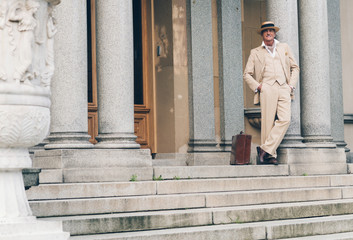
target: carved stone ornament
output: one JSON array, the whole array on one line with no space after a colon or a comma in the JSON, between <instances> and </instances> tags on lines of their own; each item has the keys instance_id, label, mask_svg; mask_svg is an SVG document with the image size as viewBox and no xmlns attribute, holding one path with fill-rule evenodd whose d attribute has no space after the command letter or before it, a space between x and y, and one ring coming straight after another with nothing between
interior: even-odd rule
<instances>
[{"instance_id":1,"label":"carved stone ornament","mask_svg":"<svg viewBox=\"0 0 353 240\"><path fill-rule=\"evenodd\" d=\"M245 110L244 108L244 113L247 118L250 125L254 127L254 128L261 129L261 109L259 108L246 108Z\"/></svg>"},{"instance_id":2,"label":"carved stone ornament","mask_svg":"<svg viewBox=\"0 0 353 240\"><path fill-rule=\"evenodd\" d=\"M48 239L52 239L51 230L60 237L54 239L68 239L68 233L57 234L62 231L61 223L54 224L36 220L30 209L24 188L22 176L22 168L29 168L32 164L28 152L28 148L41 142L49 134L50 116L50 84L54 71L54 36L56 32L56 21L54 17L55 6L61 2L58 0L0 0L0 233L7 239L37 239L44 234ZM33 228L24 227L27 223Z\"/></svg>"}]
</instances>

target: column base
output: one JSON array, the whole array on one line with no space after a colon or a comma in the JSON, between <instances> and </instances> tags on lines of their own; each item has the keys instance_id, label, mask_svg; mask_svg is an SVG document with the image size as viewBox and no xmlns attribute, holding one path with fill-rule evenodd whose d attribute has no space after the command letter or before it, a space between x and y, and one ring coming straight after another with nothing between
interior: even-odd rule
<instances>
[{"instance_id":1,"label":"column base","mask_svg":"<svg viewBox=\"0 0 353 240\"><path fill-rule=\"evenodd\" d=\"M222 140L221 144L220 142L220 147L222 150L223 151L227 152L231 152L232 144L232 140Z\"/></svg>"},{"instance_id":2,"label":"column base","mask_svg":"<svg viewBox=\"0 0 353 240\"><path fill-rule=\"evenodd\" d=\"M340 148L318 148L307 147L303 148L282 148L277 151L278 159L280 164L289 164L289 175L309 175L332 174L347 174L347 168L346 157L344 149Z\"/></svg>"},{"instance_id":3,"label":"column base","mask_svg":"<svg viewBox=\"0 0 353 240\"><path fill-rule=\"evenodd\" d=\"M140 144L136 143L135 141L137 137L132 133L112 133L107 134L99 134L96 138L98 142L95 146L95 148L112 149L138 149L140 148Z\"/></svg>"},{"instance_id":4,"label":"column base","mask_svg":"<svg viewBox=\"0 0 353 240\"><path fill-rule=\"evenodd\" d=\"M333 138L330 136L306 136L305 138L304 136L303 142L307 147L312 148L336 148L336 144L333 142Z\"/></svg>"},{"instance_id":5,"label":"column base","mask_svg":"<svg viewBox=\"0 0 353 240\"><path fill-rule=\"evenodd\" d=\"M350 149L346 148L347 144L345 141L334 141L334 142L338 148L345 148L346 153L348 149L349 152L349 150Z\"/></svg>"},{"instance_id":6,"label":"column base","mask_svg":"<svg viewBox=\"0 0 353 240\"><path fill-rule=\"evenodd\" d=\"M188 152L192 153L195 152L220 152L221 150L218 145L218 143L214 140L199 140L191 139L189 142L189 148Z\"/></svg>"},{"instance_id":7,"label":"column base","mask_svg":"<svg viewBox=\"0 0 353 240\"><path fill-rule=\"evenodd\" d=\"M305 144L303 142L303 138L299 135L286 135L282 141L279 147L282 148L292 148L301 147L305 147Z\"/></svg>"},{"instance_id":8,"label":"column base","mask_svg":"<svg viewBox=\"0 0 353 240\"><path fill-rule=\"evenodd\" d=\"M44 149L70 149L89 148L93 148L93 144L89 142L90 137L91 136L86 133L51 133L48 137L49 143L44 146Z\"/></svg>"},{"instance_id":9,"label":"column base","mask_svg":"<svg viewBox=\"0 0 353 240\"><path fill-rule=\"evenodd\" d=\"M61 240L68 240L71 235L67 232L63 232L62 227L62 222L50 221L39 221L34 217L30 218L22 219L24 221L20 222L0 223L0 227L1 237L2 240L46 240L50 239Z\"/></svg>"}]
</instances>

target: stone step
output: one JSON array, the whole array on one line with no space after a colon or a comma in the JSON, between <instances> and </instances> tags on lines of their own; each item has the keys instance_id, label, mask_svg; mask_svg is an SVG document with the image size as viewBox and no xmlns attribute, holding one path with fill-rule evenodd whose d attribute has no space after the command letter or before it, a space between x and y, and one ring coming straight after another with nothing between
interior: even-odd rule
<instances>
[{"instance_id":1,"label":"stone step","mask_svg":"<svg viewBox=\"0 0 353 240\"><path fill-rule=\"evenodd\" d=\"M61 169L42 169L41 173L39 175L39 182L40 184L53 183L63 183L63 170Z\"/></svg>"},{"instance_id":2,"label":"stone step","mask_svg":"<svg viewBox=\"0 0 353 240\"><path fill-rule=\"evenodd\" d=\"M153 167L118 167L96 168L73 168L63 169L63 183L76 183L99 182L108 182L115 181L126 182L130 180L133 176L137 176L138 180L142 180L144 181L153 179Z\"/></svg>"},{"instance_id":3,"label":"stone step","mask_svg":"<svg viewBox=\"0 0 353 240\"><path fill-rule=\"evenodd\" d=\"M138 181L142 181L152 180L154 175L155 179L159 177L164 180L179 179L199 179L206 178L210 179L219 178L250 177L281 176L289 176L289 170L288 165L280 165L276 166L270 165L252 165L240 166L228 165L206 166L165 166L143 167L124 167L126 166L96 167L92 166L77 168L71 166L67 168L59 168L60 164L57 166L48 164L49 168L43 168L40 177L40 183L79 183L94 182L129 181L134 175ZM37 167L45 164L43 163L39 164L36 164ZM39 159L42 161L47 162L47 159Z\"/></svg>"},{"instance_id":4,"label":"stone step","mask_svg":"<svg viewBox=\"0 0 353 240\"><path fill-rule=\"evenodd\" d=\"M288 238L310 236L333 234L335 233L352 232L353 230L353 215L349 214L351 215L334 216L311 218L299 219L268 222L264 223L267 229L267 239L275 239Z\"/></svg>"},{"instance_id":5,"label":"stone step","mask_svg":"<svg viewBox=\"0 0 353 240\"><path fill-rule=\"evenodd\" d=\"M353 232L346 232L344 233L331 234L319 235L306 237L290 238L286 238L282 240L353 240Z\"/></svg>"},{"instance_id":6,"label":"stone step","mask_svg":"<svg viewBox=\"0 0 353 240\"><path fill-rule=\"evenodd\" d=\"M285 219L303 218L347 214L353 214L353 199L345 200L323 201L311 202L276 204L247 206L216 208L211 208L165 211L158 211L131 213L75 216L63 217L45 218L46 220L59 221L63 221L63 229L73 235L80 235L110 233L133 231L150 230L174 228L212 225L266 221Z\"/></svg>"},{"instance_id":7,"label":"stone step","mask_svg":"<svg viewBox=\"0 0 353 240\"><path fill-rule=\"evenodd\" d=\"M91 198L102 197L132 196L143 195L156 195L156 188L157 182L147 181L145 182L115 182L93 183L79 183L57 184L41 184L26 191L27 197L30 200L38 200L61 199Z\"/></svg>"},{"instance_id":8,"label":"stone step","mask_svg":"<svg viewBox=\"0 0 353 240\"><path fill-rule=\"evenodd\" d=\"M213 239L232 240L236 239L239 240L250 240L265 239L266 235L266 228L263 226L253 226L255 227L241 225L237 224L232 224L230 225L224 225L208 226L185 228L178 228L161 230L145 231L130 232L124 233L102 234L90 235L78 236L74 236L70 237L70 240L119 240L123 239L128 240L185 240L189 239L196 240L209 240Z\"/></svg>"},{"instance_id":9,"label":"stone step","mask_svg":"<svg viewBox=\"0 0 353 240\"><path fill-rule=\"evenodd\" d=\"M216 165L214 166L153 166L153 175L157 177L161 176L161 178L166 179L173 179L177 178L184 179L211 178L253 177L274 176L289 176L289 170L288 165L276 165L278 166L270 165Z\"/></svg>"},{"instance_id":10,"label":"stone step","mask_svg":"<svg viewBox=\"0 0 353 240\"><path fill-rule=\"evenodd\" d=\"M147 195L188 193L215 192L243 191L248 190L256 190L277 189L311 187L325 187L348 186L353 184L353 175L334 175L330 176L302 176L270 177L246 178L208 179L204 179L153 181L121 182L87 183L48 184L42 184L26 191L29 200L59 199L80 198L107 197ZM346 196L353 196L353 192L349 194L349 187L344 192Z\"/></svg>"},{"instance_id":11,"label":"stone step","mask_svg":"<svg viewBox=\"0 0 353 240\"><path fill-rule=\"evenodd\" d=\"M156 195L144 196L113 197L101 198L73 199L30 201L30 205L34 215L43 217L48 216L62 216L73 215L96 214L145 211L160 210L201 208L208 207L218 207L250 205L276 203L314 201L323 200L332 200L346 198L345 192L348 192L348 196L352 191L352 187L317 187L315 188L289 189L262 190L212 193L184 194Z\"/></svg>"},{"instance_id":12,"label":"stone step","mask_svg":"<svg viewBox=\"0 0 353 240\"><path fill-rule=\"evenodd\" d=\"M214 239L231 240L235 239L239 240L246 239L250 239L254 240L259 239L279 239L283 238L311 236L349 232L353 232L353 215L345 215L341 216L335 216L287 220L260 222L256 223L230 224L195 227L179 228L160 230L143 231L107 234L102 234L78 236L72 236L70 240L101 240L105 239L114 240L122 239L129 240L169 240L167 239L180 240L191 239L195 240Z\"/></svg>"}]
</instances>

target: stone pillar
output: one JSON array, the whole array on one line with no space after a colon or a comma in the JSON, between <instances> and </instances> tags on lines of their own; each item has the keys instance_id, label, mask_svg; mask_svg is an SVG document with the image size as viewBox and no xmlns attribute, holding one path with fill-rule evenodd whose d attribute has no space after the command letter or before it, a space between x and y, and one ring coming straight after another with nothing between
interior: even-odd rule
<instances>
[{"instance_id":1,"label":"stone pillar","mask_svg":"<svg viewBox=\"0 0 353 240\"><path fill-rule=\"evenodd\" d=\"M188 48L189 101L190 130L189 135L189 152L210 152L219 150L215 137L215 123L214 100L213 58L212 39L212 10L211 1L201 1L187 0L186 9L187 7L187 26Z\"/></svg>"},{"instance_id":2,"label":"stone pillar","mask_svg":"<svg viewBox=\"0 0 353 240\"><path fill-rule=\"evenodd\" d=\"M242 63L242 33L241 26L241 0L223 0L217 2L218 30L218 44L219 66L220 96L221 129L221 146L226 151L231 151L232 136L244 130L244 111L243 88L243 80L242 76L243 72Z\"/></svg>"},{"instance_id":3,"label":"stone pillar","mask_svg":"<svg viewBox=\"0 0 353 240\"><path fill-rule=\"evenodd\" d=\"M337 147L343 147L343 148L347 145L344 140L344 121L343 100L342 77L341 45L341 39L340 16L340 0L327 0L328 19L329 39L329 64L331 87L331 128L333 140Z\"/></svg>"},{"instance_id":4,"label":"stone pillar","mask_svg":"<svg viewBox=\"0 0 353 240\"><path fill-rule=\"evenodd\" d=\"M293 149L281 149L279 154L280 158L280 163L289 163L289 170L291 175L314 174L338 174L347 173L347 167L344 149L336 147L332 140L331 131L331 116L330 85L328 33L327 0L299 0L299 25L300 47L301 79L301 123L302 135L304 139L305 147Z\"/></svg>"},{"instance_id":5,"label":"stone pillar","mask_svg":"<svg viewBox=\"0 0 353 240\"><path fill-rule=\"evenodd\" d=\"M56 14L61 23L58 27L58 31L56 35L55 52L56 71L52 82L51 130L50 128L49 143L45 145L45 149L83 148L92 148L93 146L89 141L90 137L88 134L88 114L87 91L87 26L86 5L86 1L64 1L57 7Z\"/></svg>"},{"instance_id":6,"label":"stone pillar","mask_svg":"<svg viewBox=\"0 0 353 240\"><path fill-rule=\"evenodd\" d=\"M266 0L267 6L267 20L274 21L277 26L280 27L280 31L276 34L278 41L288 43L292 50L295 58L299 66L299 64L298 21L297 0L285 1L287 0ZM292 102L291 123L285 136L279 148L297 147L303 146L301 134L300 113L300 81L299 79L295 92L295 98Z\"/></svg>"},{"instance_id":7,"label":"stone pillar","mask_svg":"<svg viewBox=\"0 0 353 240\"><path fill-rule=\"evenodd\" d=\"M305 144L316 147L334 147L332 141L331 131L330 88L328 32L327 5L327 0L311 0L313 1L299 0L300 25L301 57L301 74L302 80L301 89L302 93L301 97L302 101L302 131Z\"/></svg>"},{"instance_id":8,"label":"stone pillar","mask_svg":"<svg viewBox=\"0 0 353 240\"><path fill-rule=\"evenodd\" d=\"M136 138L134 134L134 92L133 29L132 2L129 0L118 1L114 0L99 0L96 2L97 34L97 63L98 85L98 116L99 134L97 137L98 142L95 148L138 148L141 146L135 142Z\"/></svg>"}]
</instances>

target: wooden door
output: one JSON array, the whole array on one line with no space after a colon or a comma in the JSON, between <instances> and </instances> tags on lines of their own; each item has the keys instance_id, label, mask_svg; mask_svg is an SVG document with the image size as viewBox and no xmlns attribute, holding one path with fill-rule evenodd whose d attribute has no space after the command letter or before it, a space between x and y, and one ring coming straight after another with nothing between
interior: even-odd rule
<instances>
[{"instance_id":1,"label":"wooden door","mask_svg":"<svg viewBox=\"0 0 353 240\"><path fill-rule=\"evenodd\" d=\"M95 0L87 0L87 29L88 51L88 134L91 135L90 142L94 144L98 142L95 138L98 134L98 116L97 109L98 111L97 98L97 85L96 62L96 41L95 10Z\"/></svg>"},{"instance_id":2,"label":"wooden door","mask_svg":"<svg viewBox=\"0 0 353 240\"><path fill-rule=\"evenodd\" d=\"M152 41L151 12L151 0L133 0L134 49L134 104L135 113L134 118L136 140L141 146L141 148L150 148L152 152L155 152L153 122L153 110L152 108L153 104L152 69L152 55L151 51Z\"/></svg>"}]
</instances>

